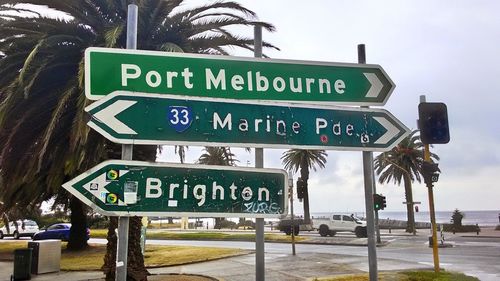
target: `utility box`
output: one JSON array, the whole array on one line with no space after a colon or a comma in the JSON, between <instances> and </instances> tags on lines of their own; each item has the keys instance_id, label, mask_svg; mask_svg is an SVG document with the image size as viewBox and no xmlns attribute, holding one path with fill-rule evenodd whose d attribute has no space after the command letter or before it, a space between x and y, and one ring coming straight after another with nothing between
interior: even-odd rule
<instances>
[{"instance_id":1,"label":"utility box","mask_svg":"<svg viewBox=\"0 0 500 281\"><path fill-rule=\"evenodd\" d=\"M14 252L14 272L12 276L11 275L11 280L27 280L31 279L31 271L32 253L32 249L28 248L26 249L15 249Z\"/></svg>"},{"instance_id":2,"label":"utility box","mask_svg":"<svg viewBox=\"0 0 500 281\"><path fill-rule=\"evenodd\" d=\"M31 248L33 251L32 255L31 270L31 274L39 274L51 272L56 272L60 271L61 249L61 240L44 240L38 241L28 242L28 248Z\"/></svg>"}]
</instances>

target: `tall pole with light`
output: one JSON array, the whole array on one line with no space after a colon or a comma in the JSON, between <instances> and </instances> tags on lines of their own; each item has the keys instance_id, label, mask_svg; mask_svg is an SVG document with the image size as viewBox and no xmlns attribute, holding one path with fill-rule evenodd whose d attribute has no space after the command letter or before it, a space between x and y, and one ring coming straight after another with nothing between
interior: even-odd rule
<instances>
[{"instance_id":1,"label":"tall pole with light","mask_svg":"<svg viewBox=\"0 0 500 281\"><path fill-rule=\"evenodd\" d=\"M419 115L418 125L420 130L420 136L421 140L424 145L424 160L422 164L422 172L426 186L428 187L429 206L430 212L430 217L432 228L432 241L434 268L434 272L439 272L439 258L437 240L437 233L435 217L435 213L433 189L433 183L438 181L439 173L438 163L433 163L430 156L430 144L443 144L448 143L450 139L448 121L447 108L444 103L427 103L425 95L421 95L420 98L420 103L418 107Z\"/></svg>"}]
</instances>

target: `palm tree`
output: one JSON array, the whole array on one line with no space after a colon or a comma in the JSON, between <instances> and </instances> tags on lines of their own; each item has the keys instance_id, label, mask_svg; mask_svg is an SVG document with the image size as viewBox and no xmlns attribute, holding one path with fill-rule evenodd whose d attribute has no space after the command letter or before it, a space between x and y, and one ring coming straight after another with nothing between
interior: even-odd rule
<instances>
[{"instance_id":1,"label":"palm tree","mask_svg":"<svg viewBox=\"0 0 500 281\"><path fill-rule=\"evenodd\" d=\"M197 162L199 164L211 165L234 166L238 160L234 158L235 156L231 151L229 147L206 147L202 150L205 151L199 158Z\"/></svg>"},{"instance_id":2,"label":"palm tree","mask_svg":"<svg viewBox=\"0 0 500 281\"><path fill-rule=\"evenodd\" d=\"M309 174L311 167L315 172L317 169L317 167L324 168L326 163L327 158L327 154L325 150L310 150L292 149L287 151L282 155L281 159L284 166L285 170L293 171L295 173L300 169L301 178L304 183L304 205L303 203L304 211L304 221L306 224L310 223L309 198L308 193L308 184Z\"/></svg>"},{"instance_id":3,"label":"palm tree","mask_svg":"<svg viewBox=\"0 0 500 281\"><path fill-rule=\"evenodd\" d=\"M88 103L83 93L83 53L86 48L92 46L124 48L126 35L127 1L117 0L104 1L100 0L0 0L0 59L0 171L4 188L0 189L0 196L8 207L17 202L21 205L36 204L57 195L59 201L73 200L71 206L77 220L71 221L76 229L85 229L85 213L80 201L71 198L60 188L61 184L116 153L116 145L110 143L86 126L86 117L83 109ZM234 26L252 26L258 24L271 31L275 28L271 25L256 21L255 13L234 2L213 2L200 7L182 9L183 0L138 0L139 11L138 34L138 49L228 55L227 47L239 47L253 51L253 39L236 35L227 28ZM140 218L133 218L130 225L128 274L138 280L145 279L147 271L143 267L134 268L131 264L140 253L134 245L139 236ZM40 14L35 6L15 6L18 4L32 4L44 6L65 13L68 19L49 18ZM151 161L155 161L156 149L137 147L133 151ZM115 259L110 255L108 277L113 278ZM274 47L265 42L264 47Z\"/></svg>"},{"instance_id":4,"label":"palm tree","mask_svg":"<svg viewBox=\"0 0 500 281\"><path fill-rule=\"evenodd\" d=\"M421 168L423 161L423 145L418 134L417 135L418 130L413 130L409 136L404 139L394 148L377 156L374 161L374 168L379 178L379 183L386 183L393 182L400 185L403 180L405 191L405 196L406 202L413 202L412 189L412 182L416 181L421 182L422 176ZM406 232L413 233L416 231L415 226L415 222L413 206L412 204L407 204L407 225ZM439 157L435 154L431 153L431 157L435 160L439 160Z\"/></svg>"}]
</instances>

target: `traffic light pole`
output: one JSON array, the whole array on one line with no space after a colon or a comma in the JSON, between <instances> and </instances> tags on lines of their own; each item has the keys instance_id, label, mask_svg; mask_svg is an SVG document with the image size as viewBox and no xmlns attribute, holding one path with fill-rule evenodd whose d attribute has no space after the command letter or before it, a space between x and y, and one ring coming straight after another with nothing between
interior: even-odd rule
<instances>
[{"instance_id":1,"label":"traffic light pole","mask_svg":"<svg viewBox=\"0 0 500 281\"><path fill-rule=\"evenodd\" d=\"M429 206L430 212L430 216L432 232L432 242L433 254L434 270L436 273L440 271L439 260L438 248L437 239L437 233L435 215L434 199L433 192L433 187L432 182L429 181L427 184L428 190ZM430 155L430 148L429 144L424 144L424 161L431 162ZM420 102L426 102L425 94L420 97Z\"/></svg>"},{"instance_id":2,"label":"traffic light pole","mask_svg":"<svg viewBox=\"0 0 500 281\"><path fill-rule=\"evenodd\" d=\"M293 193L293 175L291 171L288 172L289 178L289 184L288 182L289 189L290 205L291 223L292 233L291 231L292 249L292 253L295 257L296 254L295 239L295 234L294 227L295 229L294 222L294 207L293 200L294 202Z\"/></svg>"},{"instance_id":3,"label":"traffic light pole","mask_svg":"<svg viewBox=\"0 0 500 281\"><path fill-rule=\"evenodd\" d=\"M377 244L381 244L380 230L379 223L379 217L378 210L375 210L374 224L375 226L376 240ZM375 194L377 193L376 188L375 174L373 171L372 175L373 189L373 193Z\"/></svg>"}]
</instances>

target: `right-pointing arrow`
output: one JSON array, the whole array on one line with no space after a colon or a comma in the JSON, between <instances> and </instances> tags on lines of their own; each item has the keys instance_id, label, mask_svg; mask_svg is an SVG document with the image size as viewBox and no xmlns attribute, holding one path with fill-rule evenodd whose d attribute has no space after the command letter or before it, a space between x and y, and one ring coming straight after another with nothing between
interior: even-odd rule
<instances>
[{"instance_id":1,"label":"right-pointing arrow","mask_svg":"<svg viewBox=\"0 0 500 281\"><path fill-rule=\"evenodd\" d=\"M138 133L132 129L116 118L116 116L123 111L137 103L137 101L123 100L117 100L117 101L98 112L94 114L94 117L101 122L105 124L119 134L132 134L136 135Z\"/></svg>"},{"instance_id":2,"label":"right-pointing arrow","mask_svg":"<svg viewBox=\"0 0 500 281\"><path fill-rule=\"evenodd\" d=\"M400 129L392 124L392 123L385 118L383 117L372 117L379 123L388 131L378 139L375 142L375 144L386 144L393 139L393 137L397 135L400 131Z\"/></svg>"},{"instance_id":3,"label":"right-pointing arrow","mask_svg":"<svg viewBox=\"0 0 500 281\"><path fill-rule=\"evenodd\" d=\"M365 97L374 98L378 97L379 93L380 94L383 87L383 83L380 80L375 73L363 73L370 83L370 88L367 93Z\"/></svg>"}]
</instances>

